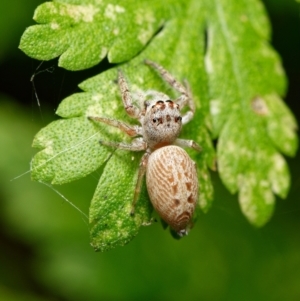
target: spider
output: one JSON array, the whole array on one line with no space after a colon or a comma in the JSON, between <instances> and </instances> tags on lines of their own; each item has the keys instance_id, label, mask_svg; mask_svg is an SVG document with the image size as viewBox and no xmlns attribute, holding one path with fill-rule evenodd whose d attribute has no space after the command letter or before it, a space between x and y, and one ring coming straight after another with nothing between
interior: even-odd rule
<instances>
[{"instance_id":1,"label":"spider","mask_svg":"<svg viewBox=\"0 0 300 301\"><path fill-rule=\"evenodd\" d=\"M109 118L88 116L90 120L103 123L118 128L131 137L135 137L131 143L99 141L103 145L120 149L134 151L145 151L140 163L137 181L132 203L131 215L134 215L134 209L139 196L144 175L146 174L146 181L148 193L153 206L160 216L179 237L187 235L192 225L191 220L198 200L198 180L195 164L181 147L188 147L201 152L200 146L192 140L179 139L178 137L184 124L188 123L194 117L195 107L187 82L183 85L161 66L151 60L145 60L145 64L155 69L160 75L164 81L181 94L174 102L166 94L151 90L142 95L138 95L140 103L145 103L142 108L133 105L133 97L122 72L118 71L118 82L124 107L129 116L138 120L141 125L130 125L121 121ZM180 110L187 105L189 110L181 117Z\"/></svg>"}]
</instances>

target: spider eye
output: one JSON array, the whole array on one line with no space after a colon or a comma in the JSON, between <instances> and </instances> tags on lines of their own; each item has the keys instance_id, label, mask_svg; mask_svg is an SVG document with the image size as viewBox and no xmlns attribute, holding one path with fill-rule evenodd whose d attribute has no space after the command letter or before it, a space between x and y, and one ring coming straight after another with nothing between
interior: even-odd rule
<instances>
[{"instance_id":1,"label":"spider eye","mask_svg":"<svg viewBox=\"0 0 300 301\"><path fill-rule=\"evenodd\" d=\"M155 117L152 121L154 122L152 123L156 123L157 121L157 119Z\"/></svg>"}]
</instances>

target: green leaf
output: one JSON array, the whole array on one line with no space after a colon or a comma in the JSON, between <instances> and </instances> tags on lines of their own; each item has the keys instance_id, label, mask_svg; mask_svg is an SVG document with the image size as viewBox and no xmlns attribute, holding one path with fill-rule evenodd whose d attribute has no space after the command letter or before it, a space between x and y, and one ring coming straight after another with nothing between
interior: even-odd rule
<instances>
[{"instance_id":1,"label":"green leaf","mask_svg":"<svg viewBox=\"0 0 300 301\"><path fill-rule=\"evenodd\" d=\"M118 1L99 1L93 0L71 1L60 1L46 2L37 8L34 15L34 20L42 25L30 26L24 33L20 43L20 47L27 55L40 60L49 60L59 56L59 66L63 67L70 70L82 70L98 64L107 54L110 62L116 63L128 60L137 54L145 45L162 24L166 13L164 7L163 1L153 1L149 10L147 1L136 1L128 0L121 3Z\"/></svg>"},{"instance_id":2,"label":"green leaf","mask_svg":"<svg viewBox=\"0 0 300 301\"><path fill-rule=\"evenodd\" d=\"M283 158L278 154L278 149L290 157L295 154L298 143L295 131L297 127L296 121L290 112L285 106L280 98L284 94L286 87L286 82L283 70L278 56L268 43L270 33L268 24L261 4L257 1L221 1L214 1L210 3L210 15L211 21L208 25L208 51L206 57L206 64L209 80L211 103L211 112L215 137L219 136L218 151L218 161L221 178L228 189L233 193L240 191L239 198L242 210L253 225L261 226L270 218L274 207L274 193L285 198L290 184L287 165Z\"/></svg>"},{"instance_id":3,"label":"green leaf","mask_svg":"<svg viewBox=\"0 0 300 301\"><path fill-rule=\"evenodd\" d=\"M50 59L60 55L59 64L71 70L83 69L95 65L107 54L110 62L131 61L119 66L129 83L132 93L152 89L164 92L174 98L178 96L160 77L155 71L143 63L144 59L150 59L162 65L180 81L187 80L191 87L196 105L195 118L184 127L180 137L194 140L202 146L203 152L187 151L197 164L200 188L199 206L205 213L209 210L214 195L208 168L214 169L216 159L211 137L220 138L217 145L219 173L226 187L233 193L239 192L240 208L252 224L260 226L266 223L274 210L275 194L285 198L290 185L289 172L285 161L278 151L293 157L297 149L296 122L292 114L281 100L286 88L285 76L278 56L269 44L270 29L264 8L258 0L238 1L227 0L155 1L125 1L121 3L104 1L73 0L48 2L39 6L35 13L35 20L41 24L28 28L22 37L20 46L27 54L40 59ZM96 170L100 172L100 180L92 201L90 209L91 236L93 248L101 251L125 244L137 234L139 227L150 223L151 206L145 188L139 199L136 216L130 217L129 212L136 181L138 165L141 154L116 150L99 145L98 140L131 142L129 138L114 128L87 120L87 116L100 116L113 118L133 124L136 122L126 115L116 83L117 70L113 68L79 84L83 92L74 94L63 100L56 113L64 119L56 121L40 131L34 140L34 146L42 149L34 158L32 164L32 179L40 181L49 181L60 184L82 177Z\"/></svg>"}]
</instances>

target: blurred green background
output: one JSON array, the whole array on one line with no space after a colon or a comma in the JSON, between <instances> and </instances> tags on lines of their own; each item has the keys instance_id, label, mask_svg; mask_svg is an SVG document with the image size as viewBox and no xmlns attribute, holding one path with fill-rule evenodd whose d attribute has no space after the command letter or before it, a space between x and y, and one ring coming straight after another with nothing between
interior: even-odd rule
<instances>
[{"instance_id":1,"label":"blurred green background","mask_svg":"<svg viewBox=\"0 0 300 301\"><path fill-rule=\"evenodd\" d=\"M268 224L261 229L252 228L241 214L236 196L231 196L223 187L216 174L212 174L215 190L215 200L212 208L208 214L199 216L198 222L188 237L180 241L174 240L168 232L162 229L160 223L141 229L140 233L128 246L105 253L95 253L90 246L87 221L55 192L45 185L32 182L28 173L12 181L17 176L29 170L31 157L37 152L30 147L35 133L49 122L57 118L54 113L60 100L66 96L79 90L76 85L89 76L96 74L109 66L105 61L98 66L86 71L71 73L58 68L56 60L45 63L39 68L40 73L35 72L39 62L27 57L17 48L20 37L26 27L34 23L32 19L34 8L44 1L32 0L0 0L0 70L1 74L0 87L0 252L0 300L62 300L257 300L300 300L300 156L288 160L292 175L292 186L287 200L278 199L274 216ZM267 0L265 4L269 13L273 27L272 43L281 55L290 83L286 101L299 121L300 40L299 29L299 5L292 0ZM88 212L88 207L99 176L95 173L82 180L56 188L84 212ZM36 73L34 83L42 106L39 110L30 77Z\"/></svg>"}]
</instances>

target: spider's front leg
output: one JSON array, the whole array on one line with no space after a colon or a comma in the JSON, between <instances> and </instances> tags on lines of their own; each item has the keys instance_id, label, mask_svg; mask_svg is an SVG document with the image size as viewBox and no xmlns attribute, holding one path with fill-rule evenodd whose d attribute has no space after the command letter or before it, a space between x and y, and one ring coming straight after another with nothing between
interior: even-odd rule
<instances>
[{"instance_id":1,"label":"spider's front leg","mask_svg":"<svg viewBox=\"0 0 300 301\"><path fill-rule=\"evenodd\" d=\"M158 64L152 61L146 59L144 62L148 65L152 67L158 71L163 79L173 88L178 91L178 92L187 96L188 96L186 88L180 82L176 80L174 76L169 73L168 71Z\"/></svg>"},{"instance_id":2,"label":"spider's front leg","mask_svg":"<svg viewBox=\"0 0 300 301\"><path fill-rule=\"evenodd\" d=\"M98 117L88 116L88 119L97 122L101 122L120 129L120 130L124 132L128 135L132 137L143 134L142 133L142 128L139 126L132 126L125 123L124 122L113 119L101 117ZM125 150L138 151L146 150L147 149L147 145L145 141L141 138L134 138L130 144L129 144L122 142L99 141L101 143L100 144L116 148Z\"/></svg>"},{"instance_id":3,"label":"spider's front leg","mask_svg":"<svg viewBox=\"0 0 300 301\"><path fill-rule=\"evenodd\" d=\"M134 137L142 134L142 129L140 126L134 125L128 125L127 123L113 119L102 117L98 117L88 116L88 119L93 121L98 122L104 123L114 127L118 128L129 136Z\"/></svg>"},{"instance_id":4,"label":"spider's front leg","mask_svg":"<svg viewBox=\"0 0 300 301\"><path fill-rule=\"evenodd\" d=\"M173 75L172 75L165 69L161 66L154 62L149 60L145 60L145 64L146 64L152 67L158 71L163 79L173 88L180 93L181 93L181 95L175 102L179 105L180 111L187 104L190 110L183 115L182 118L182 124L186 124L187 123L193 118L195 110L195 105L192 96L190 88L187 81L185 79L184 84L184 85L177 81Z\"/></svg>"},{"instance_id":5,"label":"spider's front leg","mask_svg":"<svg viewBox=\"0 0 300 301\"><path fill-rule=\"evenodd\" d=\"M118 83L120 90L124 107L126 111L129 116L136 119L140 119L141 115L141 110L135 106L133 105L131 93L130 93L128 85L122 72L119 69L118 76Z\"/></svg>"},{"instance_id":6,"label":"spider's front leg","mask_svg":"<svg viewBox=\"0 0 300 301\"><path fill-rule=\"evenodd\" d=\"M111 147L118 149L126 150L131 151L142 151L147 149L147 145L146 142L144 142L142 138L136 138L131 141L133 142L129 144L122 142L117 142L103 141L101 140L99 141L101 145L103 145Z\"/></svg>"}]
</instances>

